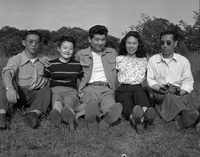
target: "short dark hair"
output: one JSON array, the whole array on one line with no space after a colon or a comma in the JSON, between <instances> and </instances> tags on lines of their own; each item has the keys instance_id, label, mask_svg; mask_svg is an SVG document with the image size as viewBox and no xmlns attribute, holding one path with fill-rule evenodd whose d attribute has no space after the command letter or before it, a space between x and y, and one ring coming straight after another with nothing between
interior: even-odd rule
<instances>
[{"instance_id":1,"label":"short dark hair","mask_svg":"<svg viewBox=\"0 0 200 157\"><path fill-rule=\"evenodd\" d=\"M173 40L176 41L177 41L178 37L178 34L173 30L166 30L160 33L160 40L162 36L167 35L173 35Z\"/></svg>"},{"instance_id":2,"label":"short dark hair","mask_svg":"<svg viewBox=\"0 0 200 157\"><path fill-rule=\"evenodd\" d=\"M74 50L76 46L76 42L74 38L70 36L63 35L61 36L60 37L58 43L58 47L60 47L61 46L63 42L67 41L72 43L74 47Z\"/></svg>"},{"instance_id":3,"label":"short dark hair","mask_svg":"<svg viewBox=\"0 0 200 157\"><path fill-rule=\"evenodd\" d=\"M42 39L42 38L40 33L36 30L28 30L30 31L26 31L24 34L22 39L25 40L26 40L27 36L31 34L38 35L41 43Z\"/></svg>"},{"instance_id":4,"label":"short dark hair","mask_svg":"<svg viewBox=\"0 0 200 157\"><path fill-rule=\"evenodd\" d=\"M138 48L136 52L136 57L143 58L141 57L146 57L146 50L144 49L144 45L140 36L138 32L136 31L129 31L121 41L119 45L119 55L122 55L126 56L128 52L127 53L126 47L126 43L127 39L131 36L135 37L138 41Z\"/></svg>"},{"instance_id":5,"label":"short dark hair","mask_svg":"<svg viewBox=\"0 0 200 157\"><path fill-rule=\"evenodd\" d=\"M96 25L92 27L89 29L89 37L92 39L93 38L95 34L104 35L107 37L108 30L105 26L101 25Z\"/></svg>"}]
</instances>

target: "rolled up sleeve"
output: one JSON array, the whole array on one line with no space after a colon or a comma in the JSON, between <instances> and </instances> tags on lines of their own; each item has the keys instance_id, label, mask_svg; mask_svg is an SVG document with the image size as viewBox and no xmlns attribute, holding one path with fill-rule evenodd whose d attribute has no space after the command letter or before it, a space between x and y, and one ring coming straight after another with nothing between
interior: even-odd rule
<instances>
[{"instance_id":1,"label":"rolled up sleeve","mask_svg":"<svg viewBox=\"0 0 200 157\"><path fill-rule=\"evenodd\" d=\"M15 56L9 59L7 64L2 70L2 77L5 71L9 71L11 73L12 77L15 77L17 71L19 66L18 66L17 62L18 62L17 58Z\"/></svg>"}]
</instances>

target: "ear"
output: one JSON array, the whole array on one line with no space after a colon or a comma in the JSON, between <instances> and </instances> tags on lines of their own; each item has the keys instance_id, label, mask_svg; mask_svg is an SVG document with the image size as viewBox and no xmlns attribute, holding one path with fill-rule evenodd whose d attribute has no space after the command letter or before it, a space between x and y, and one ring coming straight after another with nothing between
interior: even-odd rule
<instances>
[{"instance_id":1,"label":"ear","mask_svg":"<svg viewBox=\"0 0 200 157\"><path fill-rule=\"evenodd\" d=\"M175 41L175 47L177 47L178 41Z\"/></svg>"},{"instance_id":2,"label":"ear","mask_svg":"<svg viewBox=\"0 0 200 157\"><path fill-rule=\"evenodd\" d=\"M58 52L60 52L60 47L57 47Z\"/></svg>"},{"instance_id":3,"label":"ear","mask_svg":"<svg viewBox=\"0 0 200 157\"><path fill-rule=\"evenodd\" d=\"M91 38L89 36L88 40L90 44L91 42Z\"/></svg>"},{"instance_id":4,"label":"ear","mask_svg":"<svg viewBox=\"0 0 200 157\"><path fill-rule=\"evenodd\" d=\"M22 40L22 44L25 48L26 45L25 40Z\"/></svg>"}]
</instances>

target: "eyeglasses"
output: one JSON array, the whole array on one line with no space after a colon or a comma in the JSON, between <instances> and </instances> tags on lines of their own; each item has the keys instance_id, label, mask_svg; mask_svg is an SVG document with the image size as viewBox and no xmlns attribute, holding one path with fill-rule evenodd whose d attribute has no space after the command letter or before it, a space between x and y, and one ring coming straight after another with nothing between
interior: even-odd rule
<instances>
[{"instance_id":1,"label":"eyeglasses","mask_svg":"<svg viewBox=\"0 0 200 157\"><path fill-rule=\"evenodd\" d=\"M161 41L160 44L161 46L165 45L166 42L167 46L170 46L172 43L172 41L168 41L164 42L166 41Z\"/></svg>"}]
</instances>

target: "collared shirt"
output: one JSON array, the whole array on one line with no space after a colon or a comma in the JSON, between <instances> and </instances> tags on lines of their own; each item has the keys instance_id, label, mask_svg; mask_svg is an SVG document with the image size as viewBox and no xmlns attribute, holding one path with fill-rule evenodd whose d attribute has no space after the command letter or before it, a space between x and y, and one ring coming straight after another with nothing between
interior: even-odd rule
<instances>
[{"instance_id":1,"label":"collared shirt","mask_svg":"<svg viewBox=\"0 0 200 157\"><path fill-rule=\"evenodd\" d=\"M191 70L191 66L188 60L188 59L181 55L176 53L174 53L173 58L170 59L172 60L167 60L167 62L164 60L162 55L161 53L153 56L149 59L147 69L147 81L149 86L151 87L156 84L160 85L169 83L179 87L184 90L186 90L189 94L193 89L193 84L194 82Z\"/></svg>"},{"instance_id":2,"label":"collared shirt","mask_svg":"<svg viewBox=\"0 0 200 157\"><path fill-rule=\"evenodd\" d=\"M141 84L145 79L146 72L147 66L147 60L144 56L144 58L139 58L135 57L133 58L126 56L117 56L116 59L116 68L119 72L118 73L118 79L121 84L131 84L129 85Z\"/></svg>"},{"instance_id":3,"label":"collared shirt","mask_svg":"<svg viewBox=\"0 0 200 157\"><path fill-rule=\"evenodd\" d=\"M2 76L5 71L9 70L13 78L15 78L17 83L23 88L21 89L27 89L29 90L42 88L45 86L46 86L48 79L43 76L44 66L44 62L48 58L40 54L39 53L37 59L33 64L27 56L24 50L22 53L17 54L17 55L12 57L9 59L7 64L6 67L4 67L2 71Z\"/></svg>"}]
</instances>

